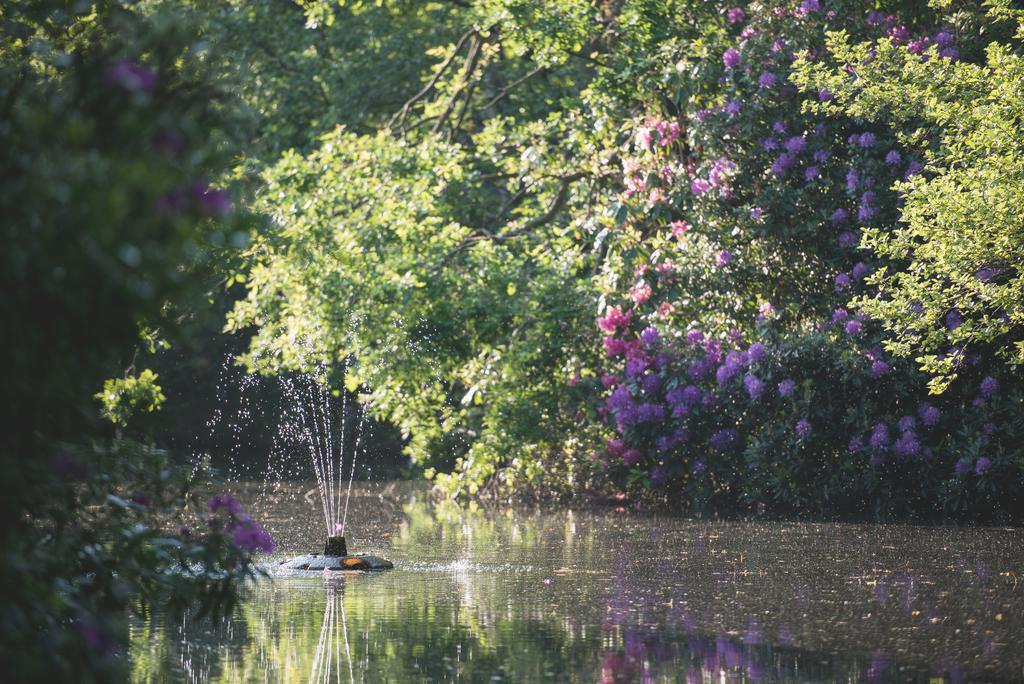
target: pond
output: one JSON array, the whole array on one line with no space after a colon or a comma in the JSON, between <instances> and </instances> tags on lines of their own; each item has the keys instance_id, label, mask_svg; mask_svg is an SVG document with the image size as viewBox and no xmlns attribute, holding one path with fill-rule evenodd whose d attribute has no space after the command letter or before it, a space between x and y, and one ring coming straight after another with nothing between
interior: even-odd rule
<instances>
[{"instance_id":1,"label":"pond","mask_svg":"<svg viewBox=\"0 0 1024 684\"><path fill-rule=\"evenodd\" d=\"M553 681L564 682L671 681L987 681L1024 679L1024 585L1024 529L702 521L621 509L596 510L463 507L431 501L423 488L405 483L361 484L353 494L347 534L350 548L391 558L396 569L382 572L280 575L254 583L233 615L223 623L167 621L159 615L132 624L131 653L134 681L258 682L269 681ZM309 484L287 483L265 492L263 484L237 488L236 493L273 534L279 548L269 564L322 547L323 516Z\"/></svg>"}]
</instances>

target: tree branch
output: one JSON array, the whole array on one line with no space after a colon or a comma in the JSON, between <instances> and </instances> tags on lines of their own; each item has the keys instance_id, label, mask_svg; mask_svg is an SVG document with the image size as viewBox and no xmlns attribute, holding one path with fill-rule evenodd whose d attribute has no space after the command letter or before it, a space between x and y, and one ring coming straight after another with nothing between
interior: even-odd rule
<instances>
[{"instance_id":1,"label":"tree branch","mask_svg":"<svg viewBox=\"0 0 1024 684\"><path fill-rule=\"evenodd\" d=\"M461 36L452 53L438 68L432 77L423 88L405 103L399 111L388 121L387 128L392 129L396 123L401 123L405 118L414 104L424 97L434 88L441 77L450 67L461 50L466 41L478 34L477 30L474 27Z\"/></svg>"}]
</instances>

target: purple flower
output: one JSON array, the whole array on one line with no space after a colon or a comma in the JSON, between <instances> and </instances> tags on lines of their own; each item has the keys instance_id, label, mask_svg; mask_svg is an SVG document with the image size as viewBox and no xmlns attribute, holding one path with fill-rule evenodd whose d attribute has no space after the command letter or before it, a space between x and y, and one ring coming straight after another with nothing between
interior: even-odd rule
<instances>
[{"instance_id":1,"label":"purple flower","mask_svg":"<svg viewBox=\"0 0 1024 684\"><path fill-rule=\"evenodd\" d=\"M662 383L662 380L660 376L656 374L647 374L641 380L641 385L646 395L650 396L656 394L661 387Z\"/></svg>"},{"instance_id":2,"label":"purple flower","mask_svg":"<svg viewBox=\"0 0 1024 684\"><path fill-rule=\"evenodd\" d=\"M962 478L969 474L973 466L972 459L967 456L963 456L956 463L954 469L955 477Z\"/></svg>"},{"instance_id":3,"label":"purple flower","mask_svg":"<svg viewBox=\"0 0 1024 684\"><path fill-rule=\"evenodd\" d=\"M844 231L839 236L837 240L840 247L847 248L851 248L857 245L858 241L858 237L857 234L851 231Z\"/></svg>"},{"instance_id":4,"label":"purple flower","mask_svg":"<svg viewBox=\"0 0 1024 684\"><path fill-rule=\"evenodd\" d=\"M903 415L897 423L899 429L903 432L908 432L914 429L916 425L916 419L911 415Z\"/></svg>"},{"instance_id":5,"label":"purple flower","mask_svg":"<svg viewBox=\"0 0 1024 684\"><path fill-rule=\"evenodd\" d=\"M711 184L706 179L698 178L691 181L691 192L695 195L699 195L705 193L711 188Z\"/></svg>"},{"instance_id":6,"label":"purple flower","mask_svg":"<svg viewBox=\"0 0 1024 684\"><path fill-rule=\"evenodd\" d=\"M874 426L870 439L870 444L873 450L882 450L887 448L889 443L889 433L888 428L885 424L880 422Z\"/></svg>"},{"instance_id":7,"label":"purple flower","mask_svg":"<svg viewBox=\"0 0 1024 684\"><path fill-rule=\"evenodd\" d=\"M797 155L803 152L806 148L806 141L803 136L792 136L785 141L784 145L786 150L792 154Z\"/></svg>"},{"instance_id":8,"label":"purple flower","mask_svg":"<svg viewBox=\"0 0 1024 684\"><path fill-rule=\"evenodd\" d=\"M780 135L786 133L786 125L784 121L780 120L776 120L772 126L772 130L776 133Z\"/></svg>"},{"instance_id":9,"label":"purple flower","mask_svg":"<svg viewBox=\"0 0 1024 684\"><path fill-rule=\"evenodd\" d=\"M837 225L843 223L847 221L849 217L849 212L843 208L837 208L833 213L831 217L832 223Z\"/></svg>"},{"instance_id":10,"label":"purple flower","mask_svg":"<svg viewBox=\"0 0 1024 684\"><path fill-rule=\"evenodd\" d=\"M800 7L801 11L805 14L815 13L820 11L820 5L819 0L803 0L803 1Z\"/></svg>"},{"instance_id":11,"label":"purple flower","mask_svg":"<svg viewBox=\"0 0 1024 684\"><path fill-rule=\"evenodd\" d=\"M885 162L890 165L895 165L899 164L901 160L900 152L894 149L889 151L886 155Z\"/></svg>"},{"instance_id":12,"label":"purple flower","mask_svg":"<svg viewBox=\"0 0 1024 684\"><path fill-rule=\"evenodd\" d=\"M241 515L241 505L233 496L226 494L212 497L208 502L208 506L211 512L215 512L222 510L233 516Z\"/></svg>"},{"instance_id":13,"label":"purple flower","mask_svg":"<svg viewBox=\"0 0 1024 684\"><path fill-rule=\"evenodd\" d=\"M765 358L766 352L764 345L760 342L756 342L751 344L748 350L749 359L754 362L760 362Z\"/></svg>"},{"instance_id":14,"label":"purple flower","mask_svg":"<svg viewBox=\"0 0 1024 684\"><path fill-rule=\"evenodd\" d=\"M848 192L855 192L860 182L859 173L854 169L850 169L846 175L846 184Z\"/></svg>"},{"instance_id":15,"label":"purple flower","mask_svg":"<svg viewBox=\"0 0 1024 684\"><path fill-rule=\"evenodd\" d=\"M818 91L818 95L819 101L823 102L827 102L832 100L834 96L830 90L826 88L823 88Z\"/></svg>"},{"instance_id":16,"label":"purple flower","mask_svg":"<svg viewBox=\"0 0 1024 684\"><path fill-rule=\"evenodd\" d=\"M980 476L984 474L991 466L991 462L989 458L982 456L976 462L975 466L975 470L976 474Z\"/></svg>"},{"instance_id":17,"label":"purple flower","mask_svg":"<svg viewBox=\"0 0 1024 684\"><path fill-rule=\"evenodd\" d=\"M723 54L722 60L725 66L729 69L733 69L739 65L741 60L740 52L734 48L728 48Z\"/></svg>"},{"instance_id":18,"label":"purple flower","mask_svg":"<svg viewBox=\"0 0 1024 684\"><path fill-rule=\"evenodd\" d=\"M963 319L957 311L950 311L945 317L944 321L948 330L953 331L963 325Z\"/></svg>"},{"instance_id":19,"label":"purple flower","mask_svg":"<svg viewBox=\"0 0 1024 684\"><path fill-rule=\"evenodd\" d=\"M106 75L109 82L131 92L149 92L155 88L158 80L156 74L148 68L132 61L124 60L112 64L107 70Z\"/></svg>"},{"instance_id":20,"label":"purple flower","mask_svg":"<svg viewBox=\"0 0 1024 684\"><path fill-rule=\"evenodd\" d=\"M780 396L787 397L791 396L794 392L796 387L795 381L787 378L778 383L777 389Z\"/></svg>"},{"instance_id":21,"label":"purple flower","mask_svg":"<svg viewBox=\"0 0 1024 684\"><path fill-rule=\"evenodd\" d=\"M814 161L820 163L824 163L829 159L830 155L829 151L824 149L820 149L814 152L813 157Z\"/></svg>"},{"instance_id":22,"label":"purple flower","mask_svg":"<svg viewBox=\"0 0 1024 684\"><path fill-rule=\"evenodd\" d=\"M960 56L958 50L954 47L949 47L941 50L940 53L940 58L947 59L954 61L958 60Z\"/></svg>"},{"instance_id":23,"label":"purple flower","mask_svg":"<svg viewBox=\"0 0 1024 684\"><path fill-rule=\"evenodd\" d=\"M704 336L703 332L699 330L694 329L687 332L687 342L692 345L696 345L702 343L704 340Z\"/></svg>"},{"instance_id":24,"label":"purple flower","mask_svg":"<svg viewBox=\"0 0 1024 684\"><path fill-rule=\"evenodd\" d=\"M926 48L929 42L929 38L923 38L918 40L910 41L907 47L908 51L919 56Z\"/></svg>"},{"instance_id":25,"label":"purple flower","mask_svg":"<svg viewBox=\"0 0 1024 684\"><path fill-rule=\"evenodd\" d=\"M727 102L725 109L726 113L731 117L736 115L740 113L741 109L741 102L735 99Z\"/></svg>"},{"instance_id":26,"label":"purple flower","mask_svg":"<svg viewBox=\"0 0 1024 684\"><path fill-rule=\"evenodd\" d=\"M805 181L809 183L820 176L820 171L819 167L815 165L811 165L805 169L804 175Z\"/></svg>"},{"instance_id":27,"label":"purple flower","mask_svg":"<svg viewBox=\"0 0 1024 684\"><path fill-rule=\"evenodd\" d=\"M910 32L905 26L901 25L892 28L889 33L892 43L896 45L901 45L907 42L910 37Z\"/></svg>"},{"instance_id":28,"label":"purple flower","mask_svg":"<svg viewBox=\"0 0 1024 684\"><path fill-rule=\"evenodd\" d=\"M740 372L740 368L739 364L732 364L727 362L719 367L716 373L716 380L719 385L725 385Z\"/></svg>"},{"instance_id":29,"label":"purple flower","mask_svg":"<svg viewBox=\"0 0 1024 684\"><path fill-rule=\"evenodd\" d=\"M887 374L890 369L889 365L884 361L880 360L875 360L871 366L871 374L873 378L879 378Z\"/></svg>"},{"instance_id":30,"label":"purple flower","mask_svg":"<svg viewBox=\"0 0 1024 684\"><path fill-rule=\"evenodd\" d=\"M923 402L918 407L918 414L920 417L923 424L930 427L936 425L939 421L941 417L941 413L939 409L927 403Z\"/></svg>"},{"instance_id":31,"label":"purple flower","mask_svg":"<svg viewBox=\"0 0 1024 684\"><path fill-rule=\"evenodd\" d=\"M849 335L856 335L862 332L863 327L860 321L855 320L851 320L847 322L845 328L845 332Z\"/></svg>"},{"instance_id":32,"label":"purple flower","mask_svg":"<svg viewBox=\"0 0 1024 684\"><path fill-rule=\"evenodd\" d=\"M648 403L640 404L638 411L639 413L639 422L649 423L650 422L658 422L664 419L665 412L664 405L653 403Z\"/></svg>"},{"instance_id":33,"label":"purple flower","mask_svg":"<svg viewBox=\"0 0 1024 684\"><path fill-rule=\"evenodd\" d=\"M893 450L897 455L905 458L919 455L921 451L921 445L916 436L913 432L909 431L902 434L893 445Z\"/></svg>"},{"instance_id":34,"label":"purple flower","mask_svg":"<svg viewBox=\"0 0 1024 684\"><path fill-rule=\"evenodd\" d=\"M642 358L632 358L627 361L625 368L625 374L628 380L634 380L643 375L647 368L647 362Z\"/></svg>"},{"instance_id":35,"label":"purple flower","mask_svg":"<svg viewBox=\"0 0 1024 684\"><path fill-rule=\"evenodd\" d=\"M268 554L273 553L275 547L270 534L253 522L249 521L235 526L232 532L232 537L236 546L243 550L253 553L259 551Z\"/></svg>"},{"instance_id":36,"label":"purple flower","mask_svg":"<svg viewBox=\"0 0 1024 684\"><path fill-rule=\"evenodd\" d=\"M769 89L774 87L777 81L777 77L774 73L765 71L758 77L758 86L762 89Z\"/></svg>"},{"instance_id":37,"label":"purple flower","mask_svg":"<svg viewBox=\"0 0 1024 684\"><path fill-rule=\"evenodd\" d=\"M848 446L848 452L852 454L856 454L863 450L864 446L863 438L859 435L854 435L850 440Z\"/></svg>"},{"instance_id":38,"label":"purple flower","mask_svg":"<svg viewBox=\"0 0 1024 684\"><path fill-rule=\"evenodd\" d=\"M799 438L803 439L808 437L812 432L812 427L810 422L805 417L796 423L795 430Z\"/></svg>"},{"instance_id":39,"label":"purple flower","mask_svg":"<svg viewBox=\"0 0 1024 684\"><path fill-rule=\"evenodd\" d=\"M933 40L936 45L941 48L951 47L954 43L954 38L952 34L947 31L942 31L934 36Z\"/></svg>"},{"instance_id":40,"label":"purple flower","mask_svg":"<svg viewBox=\"0 0 1024 684\"><path fill-rule=\"evenodd\" d=\"M916 160L911 160L908 164L904 178L906 180L919 173L923 170L924 167L922 163Z\"/></svg>"},{"instance_id":41,"label":"purple flower","mask_svg":"<svg viewBox=\"0 0 1024 684\"><path fill-rule=\"evenodd\" d=\"M743 9L735 6L727 11L727 20L729 24L736 24L742 22L745 18L745 13Z\"/></svg>"},{"instance_id":42,"label":"purple flower","mask_svg":"<svg viewBox=\"0 0 1024 684\"><path fill-rule=\"evenodd\" d=\"M660 340L660 336L658 330L650 325L642 331L641 336L643 343L649 347L656 345Z\"/></svg>"},{"instance_id":43,"label":"purple flower","mask_svg":"<svg viewBox=\"0 0 1024 684\"><path fill-rule=\"evenodd\" d=\"M769 152L776 150L779 146L779 142L777 138L770 136L762 139L761 144L764 151Z\"/></svg>"},{"instance_id":44,"label":"purple flower","mask_svg":"<svg viewBox=\"0 0 1024 684\"><path fill-rule=\"evenodd\" d=\"M999 388L999 384L997 380L991 376L987 376L980 382L980 392L982 396L987 398L992 396L998 392Z\"/></svg>"},{"instance_id":45,"label":"purple flower","mask_svg":"<svg viewBox=\"0 0 1024 684\"><path fill-rule=\"evenodd\" d=\"M728 266L732 262L733 258L732 254L727 250L721 250L716 256L716 265L719 267L723 267Z\"/></svg>"},{"instance_id":46,"label":"purple flower","mask_svg":"<svg viewBox=\"0 0 1024 684\"><path fill-rule=\"evenodd\" d=\"M840 324L847 320L849 315L845 309L841 308L838 308L834 310L832 317L832 324Z\"/></svg>"},{"instance_id":47,"label":"purple flower","mask_svg":"<svg viewBox=\"0 0 1024 684\"><path fill-rule=\"evenodd\" d=\"M758 401L764 392L764 383L754 375L751 374L744 377L744 387L752 401Z\"/></svg>"},{"instance_id":48,"label":"purple flower","mask_svg":"<svg viewBox=\"0 0 1024 684\"><path fill-rule=\"evenodd\" d=\"M862 203L858 208L857 220L863 222L870 221L878 211L873 207Z\"/></svg>"},{"instance_id":49,"label":"purple flower","mask_svg":"<svg viewBox=\"0 0 1024 684\"><path fill-rule=\"evenodd\" d=\"M201 213L208 216L225 216L230 213L232 209L232 205L230 197L225 190L213 188L204 183L196 183L193 187L192 192Z\"/></svg>"},{"instance_id":50,"label":"purple flower","mask_svg":"<svg viewBox=\"0 0 1024 684\"><path fill-rule=\"evenodd\" d=\"M710 446L718 451L725 451L732 448L738 444L739 438L738 432L734 429L729 428L717 431L709 439Z\"/></svg>"},{"instance_id":51,"label":"purple flower","mask_svg":"<svg viewBox=\"0 0 1024 684\"><path fill-rule=\"evenodd\" d=\"M836 275L834 280L835 288L836 292L841 292L849 288L851 284L850 276L844 273L839 273L841 274Z\"/></svg>"},{"instance_id":52,"label":"purple flower","mask_svg":"<svg viewBox=\"0 0 1024 684\"><path fill-rule=\"evenodd\" d=\"M859 262L854 265L852 272L852 277L856 280L861 280L870 272L870 268L863 262Z\"/></svg>"},{"instance_id":53,"label":"purple flower","mask_svg":"<svg viewBox=\"0 0 1024 684\"><path fill-rule=\"evenodd\" d=\"M763 209L758 207L754 207L750 209L750 216L754 219L758 219L762 217L763 213Z\"/></svg>"},{"instance_id":54,"label":"purple flower","mask_svg":"<svg viewBox=\"0 0 1024 684\"><path fill-rule=\"evenodd\" d=\"M862 148L868 148L873 146L876 142L877 138L873 133L869 132L864 132L858 137L857 141L857 145Z\"/></svg>"},{"instance_id":55,"label":"purple flower","mask_svg":"<svg viewBox=\"0 0 1024 684\"><path fill-rule=\"evenodd\" d=\"M995 431L995 424L991 422L987 422L982 425L982 431L984 435L989 436Z\"/></svg>"},{"instance_id":56,"label":"purple flower","mask_svg":"<svg viewBox=\"0 0 1024 684\"><path fill-rule=\"evenodd\" d=\"M772 173L777 177L781 177L792 167L796 160L794 156L787 152L784 152L774 161L771 167Z\"/></svg>"}]
</instances>

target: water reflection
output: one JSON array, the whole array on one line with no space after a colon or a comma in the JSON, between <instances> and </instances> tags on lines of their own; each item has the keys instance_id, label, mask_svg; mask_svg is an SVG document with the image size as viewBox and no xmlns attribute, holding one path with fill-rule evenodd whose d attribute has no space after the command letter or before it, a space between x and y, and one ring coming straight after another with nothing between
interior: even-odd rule
<instances>
[{"instance_id":1,"label":"water reflection","mask_svg":"<svg viewBox=\"0 0 1024 684\"><path fill-rule=\"evenodd\" d=\"M589 681L869 681L1019 679L1024 675L1020 615L1024 602L1016 581L1024 562L1024 535L1018 530L701 522L630 514L465 509L431 503L418 491L401 487L388 490L363 488L353 500L353 547L392 558L397 569L382 574L294 574L254 585L234 617L223 625L166 624L159 618L134 626L132 652L136 681ZM315 511L302 502L301 490L285 488L254 503L287 556L306 551L317 541Z\"/></svg>"},{"instance_id":2,"label":"water reflection","mask_svg":"<svg viewBox=\"0 0 1024 684\"><path fill-rule=\"evenodd\" d=\"M326 684L332 681L332 672L337 673L337 681L341 681L343 669L347 669L348 679L351 683L355 681L344 600L344 576L332 576L325 572L325 605L320 634L309 679L309 683L320 682Z\"/></svg>"}]
</instances>

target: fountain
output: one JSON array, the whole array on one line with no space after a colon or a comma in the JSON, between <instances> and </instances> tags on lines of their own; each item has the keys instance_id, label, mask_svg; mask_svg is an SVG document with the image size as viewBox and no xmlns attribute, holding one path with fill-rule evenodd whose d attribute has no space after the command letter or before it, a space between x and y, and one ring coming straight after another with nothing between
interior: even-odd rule
<instances>
[{"instance_id":1,"label":"fountain","mask_svg":"<svg viewBox=\"0 0 1024 684\"><path fill-rule=\"evenodd\" d=\"M315 571L376 570L391 569L394 565L386 559L363 553L349 553L345 536L349 503L366 420L366 412L356 401L358 416L357 433L351 450L348 484L343 497L343 475L346 447L346 420L348 416L348 393L342 393L340 418L336 424L333 412L336 404L324 380L308 375L280 378L284 391L292 400L296 419L290 422L296 439L306 446L311 457L324 515L326 538L323 553L308 554L284 561L279 565L282 569ZM335 440L335 424L340 428ZM347 373L348 365L347 361L343 370Z\"/></svg>"}]
</instances>

